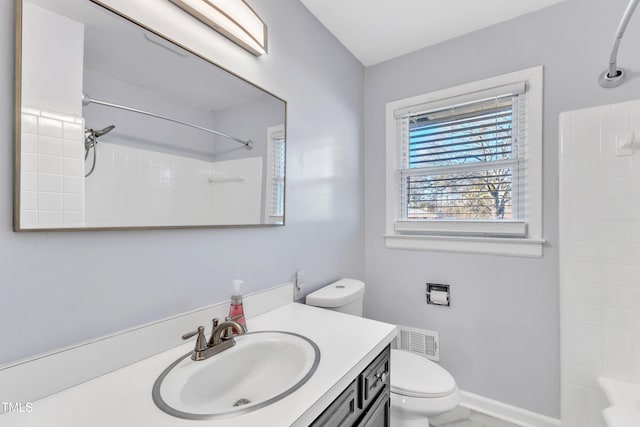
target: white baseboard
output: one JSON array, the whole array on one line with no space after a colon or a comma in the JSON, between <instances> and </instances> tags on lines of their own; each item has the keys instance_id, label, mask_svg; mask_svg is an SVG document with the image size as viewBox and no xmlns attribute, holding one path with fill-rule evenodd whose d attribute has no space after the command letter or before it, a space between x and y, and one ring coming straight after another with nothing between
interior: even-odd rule
<instances>
[{"instance_id":1,"label":"white baseboard","mask_svg":"<svg viewBox=\"0 0 640 427\"><path fill-rule=\"evenodd\" d=\"M465 391L461 391L461 405L468 408L518 425L524 427L561 427L562 424L560 420L497 401Z\"/></svg>"}]
</instances>

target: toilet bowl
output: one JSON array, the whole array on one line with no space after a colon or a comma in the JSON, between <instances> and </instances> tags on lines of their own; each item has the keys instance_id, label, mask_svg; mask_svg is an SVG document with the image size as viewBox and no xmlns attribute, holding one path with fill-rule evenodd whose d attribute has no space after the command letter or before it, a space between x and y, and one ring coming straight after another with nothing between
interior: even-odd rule
<instances>
[{"instance_id":1,"label":"toilet bowl","mask_svg":"<svg viewBox=\"0 0 640 427\"><path fill-rule=\"evenodd\" d=\"M420 355L401 350L391 350L391 418L393 427L410 427L417 426L428 427L428 418L450 411L460 403L460 394L454 379L444 368L432 361Z\"/></svg>"},{"instance_id":2,"label":"toilet bowl","mask_svg":"<svg viewBox=\"0 0 640 427\"><path fill-rule=\"evenodd\" d=\"M391 349L391 394L391 426L396 427L429 427L428 418L447 412L459 404L460 400L460 394L454 379L446 370L436 363L420 355L401 350ZM352 279L341 279L322 288L306 296L306 304L358 316L363 316L364 282Z\"/></svg>"}]
</instances>

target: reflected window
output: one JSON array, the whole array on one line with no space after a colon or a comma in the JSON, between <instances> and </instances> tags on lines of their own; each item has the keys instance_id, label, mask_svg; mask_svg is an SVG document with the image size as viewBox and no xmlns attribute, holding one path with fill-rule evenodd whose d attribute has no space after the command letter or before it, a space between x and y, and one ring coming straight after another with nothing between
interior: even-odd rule
<instances>
[{"instance_id":1,"label":"reflected window","mask_svg":"<svg viewBox=\"0 0 640 427\"><path fill-rule=\"evenodd\" d=\"M268 128L268 136L267 177L268 183L267 190L265 222L269 224L283 224L284 214L284 197L285 175L285 134L283 125Z\"/></svg>"}]
</instances>

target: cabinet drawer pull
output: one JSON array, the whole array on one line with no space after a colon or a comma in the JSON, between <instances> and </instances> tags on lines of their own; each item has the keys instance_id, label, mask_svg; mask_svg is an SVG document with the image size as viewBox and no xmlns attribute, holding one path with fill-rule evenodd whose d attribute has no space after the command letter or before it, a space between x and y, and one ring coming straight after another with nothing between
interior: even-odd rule
<instances>
[{"instance_id":1,"label":"cabinet drawer pull","mask_svg":"<svg viewBox=\"0 0 640 427\"><path fill-rule=\"evenodd\" d=\"M377 386L379 382L385 382L387 377L387 372L385 371L381 372L383 373L377 374L375 376L376 380L374 382L373 387L375 387Z\"/></svg>"}]
</instances>

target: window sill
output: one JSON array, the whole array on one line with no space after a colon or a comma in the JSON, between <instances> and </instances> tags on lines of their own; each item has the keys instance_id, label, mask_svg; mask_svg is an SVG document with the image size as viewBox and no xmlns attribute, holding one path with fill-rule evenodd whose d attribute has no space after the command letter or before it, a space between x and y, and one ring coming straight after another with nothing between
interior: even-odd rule
<instances>
[{"instance_id":1,"label":"window sill","mask_svg":"<svg viewBox=\"0 0 640 427\"><path fill-rule=\"evenodd\" d=\"M395 234L385 234L385 247L392 249L401 249L446 252L479 254L537 258L541 258L543 254L544 239L484 237L452 236L399 235Z\"/></svg>"}]
</instances>

